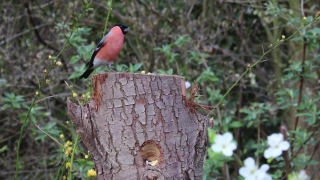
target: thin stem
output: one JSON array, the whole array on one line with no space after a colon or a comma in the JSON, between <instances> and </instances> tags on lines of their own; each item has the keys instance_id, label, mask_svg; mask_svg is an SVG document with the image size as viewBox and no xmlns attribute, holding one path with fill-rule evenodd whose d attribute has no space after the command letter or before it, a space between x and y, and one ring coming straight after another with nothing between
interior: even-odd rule
<instances>
[{"instance_id":1,"label":"thin stem","mask_svg":"<svg viewBox=\"0 0 320 180\"><path fill-rule=\"evenodd\" d=\"M282 154L283 158L284 158L285 166L285 175L283 179L286 180L288 180L288 176L291 172L291 167L288 155L288 151L284 151ZM287 130L285 126L281 125L280 128L280 132L282 133L283 137L283 139L287 141L288 139L287 134Z\"/></svg>"},{"instance_id":2,"label":"thin stem","mask_svg":"<svg viewBox=\"0 0 320 180\"><path fill-rule=\"evenodd\" d=\"M241 84L239 87L239 98L237 108L237 118L239 122L241 118L241 115L240 110L242 106L242 103L243 89ZM236 129L236 140L238 144L238 148L236 149L236 153L240 153L240 147L241 141L242 139L240 138L241 130L239 127L237 128ZM236 177L239 175L238 171L234 171L235 178ZM239 164L236 164L235 167L235 169L239 169Z\"/></svg>"},{"instance_id":3,"label":"thin stem","mask_svg":"<svg viewBox=\"0 0 320 180\"><path fill-rule=\"evenodd\" d=\"M307 40L304 40L303 50L302 61L301 67L302 65L300 76L299 90L298 103L298 107L301 104L302 96L303 87L304 83L304 78L302 74L304 73L304 66L306 57L306 53L307 43L305 41ZM295 120L294 130L296 130L299 120L299 116L297 116ZM298 110L298 114L300 111L301 110Z\"/></svg>"},{"instance_id":4,"label":"thin stem","mask_svg":"<svg viewBox=\"0 0 320 180\"><path fill-rule=\"evenodd\" d=\"M260 125L261 124L260 119L260 115L262 114L259 114L258 117L258 121L257 136L257 143L258 141L257 146L257 150L259 153L260 147L260 140L261 139L260 135L261 137L260 132L261 132ZM257 158L257 163L259 166L259 158ZM259 154L258 155L259 157Z\"/></svg>"},{"instance_id":5,"label":"thin stem","mask_svg":"<svg viewBox=\"0 0 320 180\"><path fill-rule=\"evenodd\" d=\"M302 17L305 17L304 8L304 0L301 0L300 5L300 9Z\"/></svg>"},{"instance_id":6,"label":"thin stem","mask_svg":"<svg viewBox=\"0 0 320 180\"><path fill-rule=\"evenodd\" d=\"M230 176L228 163L225 163L224 165L225 169L226 179L229 180L230 180Z\"/></svg>"},{"instance_id":7,"label":"thin stem","mask_svg":"<svg viewBox=\"0 0 320 180\"><path fill-rule=\"evenodd\" d=\"M17 180L18 178L18 174L20 163L20 148L22 140L22 137L25 130L28 124L29 115L30 115L32 109L35 105L36 103L37 95L36 95L33 100L29 109L23 121L23 123L20 132L17 148L16 153L16 166L14 179ZM46 80L51 70L54 68L55 64L52 64L47 72L44 77L44 79L40 84L38 89L37 92L39 92L46 83ZM73 31L72 31L69 36L62 49L56 57L57 60L61 55L64 50L65 50L67 45L68 45L69 41L70 38L73 33Z\"/></svg>"},{"instance_id":8,"label":"thin stem","mask_svg":"<svg viewBox=\"0 0 320 180\"><path fill-rule=\"evenodd\" d=\"M74 170L72 170L74 158L75 150L76 152L76 147L78 144L80 137L77 133L76 139L73 145L72 153L71 154L70 164L70 168L68 172L68 180L72 180L72 171Z\"/></svg>"},{"instance_id":9,"label":"thin stem","mask_svg":"<svg viewBox=\"0 0 320 180\"><path fill-rule=\"evenodd\" d=\"M49 137L54 141L61 147L63 148L64 146L56 139L48 133L46 132L42 129L36 124L34 123L35 126L41 131Z\"/></svg>"},{"instance_id":10,"label":"thin stem","mask_svg":"<svg viewBox=\"0 0 320 180\"><path fill-rule=\"evenodd\" d=\"M298 151L296 151L294 155L291 156L290 162L297 156L302 149L304 146L305 148L306 143L313 137L316 132L318 132L318 130L320 127L320 122L317 128L316 126L316 129L309 135L311 136L307 136L309 137L303 142Z\"/></svg>"},{"instance_id":11,"label":"thin stem","mask_svg":"<svg viewBox=\"0 0 320 180\"><path fill-rule=\"evenodd\" d=\"M237 162L239 166L243 166L243 164L241 160L238 155L234 153L233 156L236 161Z\"/></svg>"},{"instance_id":12,"label":"thin stem","mask_svg":"<svg viewBox=\"0 0 320 180\"><path fill-rule=\"evenodd\" d=\"M32 109L35 105L36 104L36 100L37 98L35 97L33 100L24 120L21 128L19 137L18 144L16 152L16 166L14 179L17 180L18 178L18 171L20 164L20 148L22 140L22 137L26 127L28 123L28 118L30 114ZM44 81L46 80L49 73L53 68L54 65L51 65L47 73L45 74L44 79L44 80L40 85L37 91L39 91L43 86L46 82ZM38 95L34 95L36 96Z\"/></svg>"},{"instance_id":13,"label":"thin stem","mask_svg":"<svg viewBox=\"0 0 320 180\"><path fill-rule=\"evenodd\" d=\"M103 30L103 35L104 37L107 29L107 28L109 17L112 10L113 1L111 0L110 1L110 3L108 12L107 17L105 23L104 32Z\"/></svg>"},{"instance_id":14,"label":"thin stem","mask_svg":"<svg viewBox=\"0 0 320 180\"><path fill-rule=\"evenodd\" d=\"M309 165L311 160L313 159L315 154L317 151L319 147L320 141L318 141L313 151L313 152L308 161L309 163L308 162L304 168L305 169L307 169Z\"/></svg>"}]
</instances>

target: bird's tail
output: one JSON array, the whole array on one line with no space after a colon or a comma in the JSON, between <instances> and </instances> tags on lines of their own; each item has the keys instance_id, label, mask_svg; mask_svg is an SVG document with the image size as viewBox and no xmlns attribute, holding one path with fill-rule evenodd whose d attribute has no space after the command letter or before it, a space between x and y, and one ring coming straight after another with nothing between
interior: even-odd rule
<instances>
[{"instance_id":1,"label":"bird's tail","mask_svg":"<svg viewBox=\"0 0 320 180\"><path fill-rule=\"evenodd\" d=\"M80 79L85 78L85 79L89 77L89 75L95 70L93 69L88 69L79 77Z\"/></svg>"}]
</instances>

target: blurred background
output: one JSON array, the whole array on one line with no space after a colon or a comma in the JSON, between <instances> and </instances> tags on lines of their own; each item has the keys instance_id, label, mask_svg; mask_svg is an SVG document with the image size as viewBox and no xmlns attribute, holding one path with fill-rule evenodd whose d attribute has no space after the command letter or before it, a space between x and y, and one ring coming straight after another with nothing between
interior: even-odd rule
<instances>
[{"instance_id":1,"label":"blurred background","mask_svg":"<svg viewBox=\"0 0 320 180\"><path fill-rule=\"evenodd\" d=\"M152 0L89 1L39 0L10 0L1 2L0 31L0 179L13 179L16 163L16 151L20 130L37 90L39 93L35 106L31 109L28 119L28 123L22 138L20 153L21 164L19 173L20 179L62 179L66 172L64 151L48 134L62 142L68 140L72 141L76 135L74 127L67 116L66 99L75 92L80 96L90 92L91 81L77 79L85 71L85 63L90 59L92 51L103 36L108 12L112 9L108 20L107 31L115 24L122 23L130 27L130 33L126 35L124 46L114 65L114 70L129 72L145 72L182 75L193 85L197 84L200 88L196 102L214 107L246 69L256 62L264 53L282 40L290 36L307 22L312 20L320 9L318 0L274 0L270 1L254 0ZM317 163L320 159L319 142L319 70L319 21L299 31L290 39L265 56L262 61L249 71L226 97L222 105L210 115L215 119L215 131L220 132L231 131L238 145L237 153L242 160L249 156L255 156L264 161L262 147L266 147L266 143L258 141L257 128L261 139L265 139L269 134L280 131L281 124L287 128L295 137L290 159L293 170L307 169L307 173L320 178ZM231 159L211 158L210 149L204 168L204 179L237 179L239 166ZM93 167L92 160L83 158L88 152L80 142L75 179L87 179L86 171ZM38 91L39 84L55 58L61 51L61 55L55 61L61 61L62 66L54 68L48 75L48 82ZM273 161L269 171L276 177L283 177L283 158L277 162ZM204 114L209 113L202 109L197 109ZM73 87L71 91L64 81ZM95 73L106 71L100 68Z\"/></svg>"}]
</instances>

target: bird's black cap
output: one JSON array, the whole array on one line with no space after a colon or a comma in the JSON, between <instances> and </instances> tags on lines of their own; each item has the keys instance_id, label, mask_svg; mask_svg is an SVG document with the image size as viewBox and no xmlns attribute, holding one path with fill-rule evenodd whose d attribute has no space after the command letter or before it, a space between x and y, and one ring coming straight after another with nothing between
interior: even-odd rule
<instances>
[{"instance_id":1,"label":"bird's black cap","mask_svg":"<svg viewBox=\"0 0 320 180\"><path fill-rule=\"evenodd\" d=\"M122 31L123 34L125 34L129 32L129 27L125 26L127 25L121 24L117 24L115 25L113 26L116 27L114 26L119 26Z\"/></svg>"}]
</instances>

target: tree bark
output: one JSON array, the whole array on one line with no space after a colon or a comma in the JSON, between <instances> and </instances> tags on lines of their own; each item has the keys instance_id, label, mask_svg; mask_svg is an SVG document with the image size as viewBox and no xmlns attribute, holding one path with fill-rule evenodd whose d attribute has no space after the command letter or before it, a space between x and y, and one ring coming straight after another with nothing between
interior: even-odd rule
<instances>
[{"instance_id":1,"label":"tree bark","mask_svg":"<svg viewBox=\"0 0 320 180\"><path fill-rule=\"evenodd\" d=\"M208 118L195 111L190 105L185 97L186 91L183 77L177 76L143 74L121 73L112 72L112 73L93 75L93 100L84 105L78 105L68 100L67 104L69 116L76 125L83 142L91 153L94 161L98 179L104 180L147 179L202 179L202 169L208 141L207 136Z\"/></svg>"}]
</instances>

